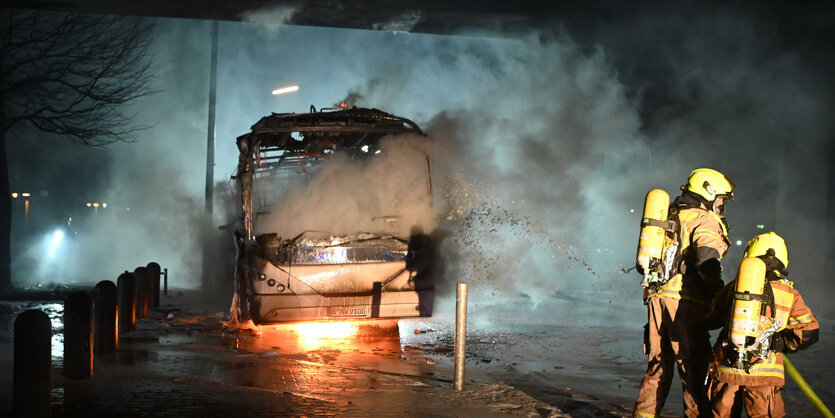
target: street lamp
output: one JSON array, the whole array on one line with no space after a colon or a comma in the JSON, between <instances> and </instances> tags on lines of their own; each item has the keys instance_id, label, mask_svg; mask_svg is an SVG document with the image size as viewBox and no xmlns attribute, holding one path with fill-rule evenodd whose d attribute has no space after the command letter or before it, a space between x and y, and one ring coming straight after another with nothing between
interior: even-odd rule
<instances>
[{"instance_id":1,"label":"street lamp","mask_svg":"<svg viewBox=\"0 0 835 418\"><path fill-rule=\"evenodd\" d=\"M27 192L21 192L21 197L25 198L24 207L24 215L25 229L28 233L28 225L29 211L30 203L29 198L31 194Z\"/></svg>"},{"instance_id":2,"label":"street lamp","mask_svg":"<svg viewBox=\"0 0 835 418\"><path fill-rule=\"evenodd\" d=\"M295 92L299 90L299 86L297 85L291 85L285 87L279 88L272 91L273 96L274 95L278 95Z\"/></svg>"},{"instance_id":3,"label":"street lamp","mask_svg":"<svg viewBox=\"0 0 835 418\"><path fill-rule=\"evenodd\" d=\"M94 215L98 215L98 209L99 207L106 208L107 204L106 203L92 202L87 202L85 207L92 207L94 210Z\"/></svg>"},{"instance_id":4,"label":"street lamp","mask_svg":"<svg viewBox=\"0 0 835 418\"><path fill-rule=\"evenodd\" d=\"M16 199L19 197L25 198L24 205L24 221L25 231L29 232L28 231L28 218L30 202L29 198L31 197L31 193L25 192L17 193L19 192L14 192L10 194L12 198Z\"/></svg>"}]
</instances>

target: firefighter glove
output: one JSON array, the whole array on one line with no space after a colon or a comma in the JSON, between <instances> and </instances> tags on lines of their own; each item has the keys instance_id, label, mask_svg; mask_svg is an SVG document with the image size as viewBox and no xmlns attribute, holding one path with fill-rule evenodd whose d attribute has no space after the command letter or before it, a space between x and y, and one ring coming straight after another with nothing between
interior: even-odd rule
<instances>
[{"instance_id":1,"label":"firefighter glove","mask_svg":"<svg viewBox=\"0 0 835 418\"><path fill-rule=\"evenodd\" d=\"M712 258L705 261L700 265L698 267L698 272L705 284L710 295L714 295L724 287L724 283L722 279L722 268L719 260L715 258Z\"/></svg>"},{"instance_id":2,"label":"firefighter glove","mask_svg":"<svg viewBox=\"0 0 835 418\"><path fill-rule=\"evenodd\" d=\"M782 334L778 332L773 335L771 339L770 347L772 351L781 353L786 351L786 346L785 339Z\"/></svg>"},{"instance_id":3,"label":"firefighter glove","mask_svg":"<svg viewBox=\"0 0 835 418\"><path fill-rule=\"evenodd\" d=\"M644 269L643 268L640 264L641 263L636 263L635 268L638 273L643 276L645 273Z\"/></svg>"},{"instance_id":4,"label":"firefighter glove","mask_svg":"<svg viewBox=\"0 0 835 418\"><path fill-rule=\"evenodd\" d=\"M772 350L776 352L791 353L796 352L799 347L800 339L792 329L785 329L774 334L772 338Z\"/></svg>"}]
</instances>

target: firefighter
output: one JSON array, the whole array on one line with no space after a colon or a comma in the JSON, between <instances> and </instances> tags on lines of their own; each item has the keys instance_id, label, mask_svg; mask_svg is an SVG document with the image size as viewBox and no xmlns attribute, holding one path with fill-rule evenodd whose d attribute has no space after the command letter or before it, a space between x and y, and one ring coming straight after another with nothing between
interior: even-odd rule
<instances>
[{"instance_id":1,"label":"firefighter","mask_svg":"<svg viewBox=\"0 0 835 418\"><path fill-rule=\"evenodd\" d=\"M752 346L763 351L745 356L742 362L738 353L729 342L731 329L735 329L731 313L734 300L746 300L737 288L737 282L743 280L742 273L716 296L715 308L710 316L708 325L712 329L725 325L714 348L714 362L711 373L710 394L711 409L714 417L730 417L732 408L737 410L741 405L734 405L735 396L742 398L747 414L752 417L784 417L785 413L781 392L785 382L782 353L792 353L809 346L818 340L819 323L799 293L787 279L788 254L784 240L772 231L755 237L748 243L743 257L756 257L764 262L764 278L760 279L761 293L762 317L759 321L764 324L758 328L760 346Z\"/></svg>"},{"instance_id":2,"label":"firefighter","mask_svg":"<svg viewBox=\"0 0 835 418\"><path fill-rule=\"evenodd\" d=\"M693 171L682 189L682 194L675 199L668 210L668 219L672 221L674 240L678 245L669 279L661 285L645 288L644 301L648 308L648 322L645 326L644 339L645 352L648 356L648 365L642 380L634 411L635 417L654 417L660 415L670 388L676 365L682 383L685 415L693 418L709 410L705 381L711 353L709 335L704 323L707 307L715 294L723 287L720 261L729 247L728 231L724 216L725 202L733 198L734 184L718 171L702 168ZM643 275L645 271L638 265L638 272Z\"/></svg>"}]
</instances>

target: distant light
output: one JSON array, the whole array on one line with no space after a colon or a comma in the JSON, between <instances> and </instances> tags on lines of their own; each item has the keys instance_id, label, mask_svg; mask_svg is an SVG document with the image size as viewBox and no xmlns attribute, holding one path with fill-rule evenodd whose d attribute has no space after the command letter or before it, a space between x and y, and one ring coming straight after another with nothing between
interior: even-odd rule
<instances>
[{"instance_id":1,"label":"distant light","mask_svg":"<svg viewBox=\"0 0 835 418\"><path fill-rule=\"evenodd\" d=\"M742 241L741 240L737 240L736 243L737 246L741 246L742 245Z\"/></svg>"},{"instance_id":2,"label":"distant light","mask_svg":"<svg viewBox=\"0 0 835 418\"><path fill-rule=\"evenodd\" d=\"M19 196L17 192L11 194L12 198L18 198L18 196Z\"/></svg>"},{"instance_id":3,"label":"distant light","mask_svg":"<svg viewBox=\"0 0 835 418\"><path fill-rule=\"evenodd\" d=\"M758 229L764 229L764 224L757 224L756 227Z\"/></svg>"},{"instance_id":4,"label":"distant light","mask_svg":"<svg viewBox=\"0 0 835 418\"><path fill-rule=\"evenodd\" d=\"M126 209L126 211L130 211L131 210L128 206Z\"/></svg>"},{"instance_id":5,"label":"distant light","mask_svg":"<svg viewBox=\"0 0 835 418\"><path fill-rule=\"evenodd\" d=\"M25 192L20 194L22 195L20 196L25 197L29 197L31 196L30 193Z\"/></svg>"},{"instance_id":6,"label":"distant light","mask_svg":"<svg viewBox=\"0 0 835 418\"><path fill-rule=\"evenodd\" d=\"M86 204L87 207L91 207L92 205L92 203L88 202Z\"/></svg>"},{"instance_id":7,"label":"distant light","mask_svg":"<svg viewBox=\"0 0 835 418\"><path fill-rule=\"evenodd\" d=\"M365 145L361 147L361 150L366 153L367 153L369 149L368 145Z\"/></svg>"},{"instance_id":8,"label":"distant light","mask_svg":"<svg viewBox=\"0 0 835 418\"><path fill-rule=\"evenodd\" d=\"M55 230L52 234L48 239L47 257L51 258L54 257L64 237L64 232L61 230Z\"/></svg>"},{"instance_id":9,"label":"distant light","mask_svg":"<svg viewBox=\"0 0 835 418\"><path fill-rule=\"evenodd\" d=\"M92 205L93 207L97 208L101 205L97 202L94 202Z\"/></svg>"},{"instance_id":10,"label":"distant light","mask_svg":"<svg viewBox=\"0 0 835 418\"><path fill-rule=\"evenodd\" d=\"M634 209L630 209L630 213L634 213L636 211Z\"/></svg>"},{"instance_id":11,"label":"distant light","mask_svg":"<svg viewBox=\"0 0 835 418\"><path fill-rule=\"evenodd\" d=\"M107 207L107 204L106 203L102 203L102 207L105 208Z\"/></svg>"},{"instance_id":12,"label":"distant light","mask_svg":"<svg viewBox=\"0 0 835 418\"><path fill-rule=\"evenodd\" d=\"M378 149L378 150L375 151L375 155L378 154L382 153L380 152L382 151Z\"/></svg>"},{"instance_id":13,"label":"distant light","mask_svg":"<svg viewBox=\"0 0 835 418\"><path fill-rule=\"evenodd\" d=\"M282 94L295 92L299 90L299 86L297 85L290 85L292 86L283 87L272 91L273 96L274 95L278 95Z\"/></svg>"}]
</instances>

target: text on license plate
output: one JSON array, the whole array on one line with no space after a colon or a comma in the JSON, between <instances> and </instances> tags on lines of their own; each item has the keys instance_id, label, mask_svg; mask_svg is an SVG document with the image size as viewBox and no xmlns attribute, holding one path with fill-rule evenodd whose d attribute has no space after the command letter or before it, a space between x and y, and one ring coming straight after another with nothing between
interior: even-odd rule
<instances>
[{"instance_id":1,"label":"text on license plate","mask_svg":"<svg viewBox=\"0 0 835 418\"><path fill-rule=\"evenodd\" d=\"M329 317L368 317L368 307L364 306L353 306L341 307L329 307Z\"/></svg>"}]
</instances>

